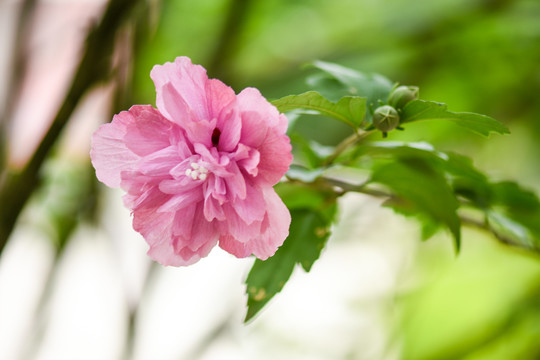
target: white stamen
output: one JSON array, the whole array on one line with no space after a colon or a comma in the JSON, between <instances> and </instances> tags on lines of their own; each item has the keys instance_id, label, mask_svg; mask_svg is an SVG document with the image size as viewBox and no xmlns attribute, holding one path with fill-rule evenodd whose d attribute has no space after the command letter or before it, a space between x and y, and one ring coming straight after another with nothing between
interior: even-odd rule
<instances>
[{"instance_id":1,"label":"white stamen","mask_svg":"<svg viewBox=\"0 0 540 360\"><path fill-rule=\"evenodd\" d=\"M189 168L185 170L185 175L192 178L194 180L202 180L202 181L206 180L210 172L208 169L198 163L193 162L189 165L193 169L189 169Z\"/></svg>"}]
</instances>

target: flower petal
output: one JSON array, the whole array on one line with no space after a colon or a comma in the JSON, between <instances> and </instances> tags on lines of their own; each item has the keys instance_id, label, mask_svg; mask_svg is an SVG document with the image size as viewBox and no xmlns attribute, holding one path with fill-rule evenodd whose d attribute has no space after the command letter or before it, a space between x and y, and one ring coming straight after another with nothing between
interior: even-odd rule
<instances>
[{"instance_id":1,"label":"flower petal","mask_svg":"<svg viewBox=\"0 0 540 360\"><path fill-rule=\"evenodd\" d=\"M208 79L205 69L199 65L193 65L188 57L177 57L174 63L167 62L163 65L155 65L151 71L150 75L155 84L157 96L156 103L158 108L165 116L170 115L169 111L176 103L178 107L175 111L186 114L189 113L193 115L187 118L177 118L173 121L181 123L189 121L210 120L206 98L206 83ZM176 94L183 100L177 104L178 98L175 94L167 99L163 98L171 89L175 89ZM165 87L169 82L173 87ZM173 102L167 102L172 99L176 100Z\"/></svg>"},{"instance_id":2,"label":"flower petal","mask_svg":"<svg viewBox=\"0 0 540 360\"><path fill-rule=\"evenodd\" d=\"M200 203L194 206L188 207L176 212L172 231L175 238L175 250L178 252L184 248L188 249L192 252L199 254L202 257L206 256L212 247L216 245L218 238L218 232L215 222L210 222L206 221L203 211L203 204Z\"/></svg>"},{"instance_id":3,"label":"flower petal","mask_svg":"<svg viewBox=\"0 0 540 360\"><path fill-rule=\"evenodd\" d=\"M159 213L150 208L133 212L133 228L142 235L150 247L147 253L152 259L164 265L180 266L189 264L174 252L171 241L172 237L172 226L174 217L174 213Z\"/></svg>"},{"instance_id":4,"label":"flower petal","mask_svg":"<svg viewBox=\"0 0 540 360\"><path fill-rule=\"evenodd\" d=\"M258 168L257 179L268 185L275 185L288 170L292 159L290 140L285 134L287 127L287 118L282 114L263 97L257 89L251 88L245 88L237 97L242 120L242 126L241 143L256 149L260 152L260 158Z\"/></svg>"},{"instance_id":5,"label":"flower petal","mask_svg":"<svg viewBox=\"0 0 540 360\"><path fill-rule=\"evenodd\" d=\"M226 220L218 222L221 235L230 235L239 242L246 243L261 234L261 227L262 221L254 221L248 224L239 216L233 206L226 202L222 207L225 213Z\"/></svg>"},{"instance_id":6,"label":"flower petal","mask_svg":"<svg viewBox=\"0 0 540 360\"><path fill-rule=\"evenodd\" d=\"M266 138L263 143L258 149L260 153L260 159L258 169L258 174L257 179L262 180L267 184L272 186L278 183L288 170L293 158L291 151L292 149L289 138L273 129L267 133Z\"/></svg>"},{"instance_id":7,"label":"flower petal","mask_svg":"<svg viewBox=\"0 0 540 360\"><path fill-rule=\"evenodd\" d=\"M219 193L220 189L216 190L215 186L221 184L218 182L214 182L210 181L207 183L207 187L205 191L204 202L204 215L207 221L211 221L215 219L222 221L226 219L225 214L218 199L220 194ZM213 197L215 190L217 197Z\"/></svg>"},{"instance_id":8,"label":"flower petal","mask_svg":"<svg viewBox=\"0 0 540 360\"><path fill-rule=\"evenodd\" d=\"M241 120L237 113L236 104L236 95L232 89L219 80L215 79L209 79L206 85L206 92L210 117L217 119L217 128L220 133L218 147L219 151L231 152L235 149L240 139L241 131Z\"/></svg>"},{"instance_id":9,"label":"flower petal","mask_svg":"<svg viewBox=\"0 0 540 360\"><path fill-rule=\"evenodd\" d=\"M162 116L157 110L150 106L136 106L130 108L129 113L134 116L135 121L127 126L124 140L129 150L140 156L145 156L167 147L171 145L170 134L174 132L177 133L177 137L183 137L181 128L172 123Z\"/></svg>"},{"instance_id":10,"label":"flower petal","mask_svg":"<svg viewBox=\"0 0 540 360\"><path fill-rule=\"evenodd\" d=\"M240 143L237 150L233 155L233 157L236 161L237 165L246 172L246 173L255 177L258 173L258 165L260 161L260 154L258 150L251 148Z\"/></svg>"},{"instance_id":11,"label":"flower petal","mask_svg":"<svg viewBox=\"0 0 540 360\"><path fill-rule=\"evenodd\" d=\"M277 250L283 243L288 236L291 219L290 212L273 188L264 188L263 193L267 206L267 214L261 226L261 235L251 240L246 245L257 258L264 260L274 255Z\"/></svg>"},{"instance_id":12,"label":"flower petal","mask_svg":"<svg viewBox=\"0 0 540 360\"><path fill-rule=\"evenodd\" d=\"M263 129L274 128L279 134L285 134L288 124L287 118L278 112L277 108L266 100L256 88L246 88L238 94L237 101L242 119L242 129L241 142L250 146L256 148L264 138L264 133Z\"/></svg>"},{"instance_id":13,"label":"flower petal","mask_svg":"<svg viewBox=\"0 0 540 360\"><path fill-rule=\"evenodd\" d=\"M252 254L263 260L275 254L276 250L281 246L288 235L291 219L289 211L277 194L273 188L264 188L263 194L266 204L267 211L262 222L256 222L246 227L240 227L241 223L229 223L228 232L222 231L219 242L219 246L223 249L238 257L243 257ZM253 227L258 224L260 229ZM234 219L234 215L233 217L227 219Z\"/></svg>"},{"instance_id":14,"label":"flower petal","mask_svg":"<svg viewBox=\"0 0 540 360\"><path fill-rule=\"evenodd\" d=\"M136 171L133 172L125 171L121 175L122 179L121 184L121 188L127 192L123 199L125 205L134 211L140 208L158 207L167 201L170 196L160 191L158 187L159 179L154 177L148 176Z\"/></svg>"},{"instance_id":15,"label":"flower petal","mask_svg":"<svg viewBox=\"0 0 540 360\"><path fill-rule=\"evenodd\" d=\"M248 225L249 225L255 221L262 221L266 212L266 205L262 190L249 182L245 182L246 188L246 197L243 199L237 197L232 200L232 205L235 211L242 220Z\"/></svg>"},{"instance_id":16,"label":"flower petal","mask_svg":"<svg viewBox=\"0 0 540 360\"><path fill-rule=\"evenodd\" d=\"M184 160L180 155L178 151L178 147L173 145L150 154L141 159L138 165L138 170L145 174L158 177L169 178L171 169Z\"/></svg>"},{"instance_id":17,"label":"flower petal","mask_svg":"<svg viewBox=\"0 0 540 360\"><path fill-rule=\"evenodd\" d=\"M129 111L124 111L114 116L112 122L101 126L93 135L90 155L93 166L96 170L96 175L99 180L110 187L119 187L121 180L121 172L135 169L135 166L140 157L128 148L124 140L128 126L136 122L135 117Z\"/></svg>"},{"instance_id":18,"label":"flower petal","mask_svg":"<svg viewBox=\"0 0 540 360\"><path fill-rule=\"evenodd\" d=\"M244 258L250 256L251 252L249 248L243 243L238 241L230 235L226 234L227 235L221 235L219 239L219 245L222 249L239 258Z\"/></svg>"}]
</instances>

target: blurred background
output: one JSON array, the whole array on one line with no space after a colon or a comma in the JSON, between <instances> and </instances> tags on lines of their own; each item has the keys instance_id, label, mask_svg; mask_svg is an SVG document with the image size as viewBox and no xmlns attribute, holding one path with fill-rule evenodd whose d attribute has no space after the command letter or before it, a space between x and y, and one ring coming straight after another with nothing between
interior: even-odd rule
<instances>
[{"instance_id":1,"label":"blurred background","mask_svg":"<svg viewBox=\"0 0 540 360\"><path fill-rule=\"evenodd\" d=\"M148 74L153 66L183 55L206 67L210 76L219 78L239 92L246 86L258 87L268 100L307 90L305 64L316 59L334 62L362 71L380 73L399 83L420 86L421 98L448 103L450 110L478 112L494 117L509 126L512 135L483 138L449 124L413 123L403 132L389 134L389 139L433 142L438 149L472 156L475 165L497 180L513 180L540 194L540 3L536 0L443 0L439 1L369 0L128 0L0 0L0 190L0 248L0 359L370 359L540 359L540 258L499 244L487 234L465 229L462 252L456 257L448 234L442 233L422 244L417 224L380 207L380 201L361 195L346 195L340 205L340 217L326 248L308 275L297 268L284 290L248 325L241 323L245 314L245 280L253 259L238 259L216 248L207 259L187 268L165 268L148 261L144 239L132 230L129 211L122 206L121 191L108 189L97 181L88 157L90 135L114 114L135 104L155 104L155 90ZM300 118L294 129L327 145L338 143L346 134L336 122L305 125Z\"/></svg>"}]
</instances>

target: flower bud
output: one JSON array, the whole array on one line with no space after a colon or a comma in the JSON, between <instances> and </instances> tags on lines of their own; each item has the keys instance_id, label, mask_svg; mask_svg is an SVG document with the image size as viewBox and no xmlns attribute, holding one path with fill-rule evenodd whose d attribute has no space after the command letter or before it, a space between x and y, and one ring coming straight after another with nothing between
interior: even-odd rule
<instances>
[{"instance_id":1,"label":"flower bud","mask_svg":"<svg viewBox=\"0 0 540 360\"><path fill-rule=\"evenodd\" d=\"M379 130L383 132L387 132L392 130L396 128L399 124L399 115L397 111L392 107L388 105L383 106L379 107L375 110L373 117L373 125Z\"/></svg>"},{"instance_id":2,"label":"flower bud","mask_svg":"<svg viewBox=\"0 0 540 360\"><path fill-rule=\"evenodd\" d=\"M418 99L419 92L419 88L415 86L399 86L390 93L388 100L388 104L393 107L400 109L404 107L408 103L413 100Z\"/></svg>"}]
</instances>

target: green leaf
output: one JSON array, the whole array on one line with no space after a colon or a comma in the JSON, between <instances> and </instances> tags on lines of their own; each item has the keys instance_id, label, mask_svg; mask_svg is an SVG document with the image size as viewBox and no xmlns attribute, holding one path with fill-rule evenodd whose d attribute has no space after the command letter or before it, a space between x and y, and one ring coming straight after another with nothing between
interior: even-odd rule
<instances>
[{"instance_id":1,"label":"green leaf","mask_svg":"<svg viewBox=\"0 0 540 360\"><path fill-rule=\"evenodd\" d=\"M497 183L491 184L492 196L491 207L487 215L491 223L496 225L498 230L504 233L512 239L516 245L540 252L540 201L534 192L524 189L514 182L505 181Z\"/></svg>"},{"instance_id":2,"label":"green leaf","mask_svg":"<svg viewBox=\"0 0 540 360\"><path fill-rule=\"evenodd\" d=\"M509 181L504 181L502 182L494 183L493 188L495 196L494 200L495 204L504 206L513 212L528 213L536 212L540 211L540 202L535 193L529 190L522 188L519 184Z\"/></svg>"},{"instance_id":3,"label":"green leaf","mask_svg":"<svg viewBox=\"0 0 540 360\"><path fill-rule=\"evenodd\" d=\"M352 158L368 155L372 159L418 159L427 163L445 175L450 181L455 193L468 199L474 203L478 208L482 209L486 208L491 196L487 177L476 169L474 167L470 158L460 155L452 153L446 153L435 150L432 145L424 142L410 143L386 141L387 142L375 142L358 147L357 153L352 155Z\"/></svg>"},{"instance_id":4,"label":"green leaf","mask_svg":"<svg viewBox=\"0 0 540 360\"><path fill-rule=\"evenodd\" d=\"M323 91L331 85L330 89L336 94L340 93L335 83L330 80L334 80L342 85L341 97L346 94L366 97L368 105L377 105L379 101L386 102L388 96L394 85L390 80L378 74L367 74L333 63L321 61L314 61L313 66L325 73L327 77L318 75L309 79L308 84L312 86L317 90Z\"/></svg>"},{"instance_id":5,"label":"green leaf","mask_svg":"<svg viewBox=\"0 0 540 360\"><path fill-rule=\"evenodd\" d=\"M268 302L275 295L280 292L290 277L296 264L300 264L308 272L319 257L321 251L324 247L330 234L330 220L320 212L307 209L291 210L292 219L289 236L285 242L272 257L264 261L256 260L246 280L248 300L248 308L245 321L252 319ZM332 212L335 213L335 205L332 205Z\"/></svg>"},{"instance_id":6,"label":"green leaf","mask_svg":"<svg viewBox=\"0 0 540 360\"><path fill-rule=\"evenodd\" d=\"M359 97L343 97L336 103L330 101L325 98L319 93L315 91L309 91L305 93L297 95L291 95L272 101L272 104L277 107L280 112L285 112L297 109L304 109L316 111L321 114L337 119L356 129L363 121L366 110L366 99Z\"/></svg>"},{"instance_id":7,"label":"green leaf","mask_svg":"<svg viewBox=\"0 0 540 360\"><path fill-rule=\"evenodd\" d=\"M316 190L306 184L293 182L282 182L277 184L274 188L289 210L306 209L323 209L327 201L332 198L333 194L323 191Z\"/></svg>"},{"instance_id":8,"label":"green leaf","mask_svg":"<svg viewBox=\"0 0 540 360\"><path fill-rule=\"evenodd\" d=\"M424 235L428 237L431 232L426 230L434 228L432 222L446 226L455 238L456 250L460 249L460 220L457 214L459 203L445 177L443 173L422 159L415 159L400 159L375 168L370 182L384 185L392 191L395 197L388 200L386 204L402 214L416 216L419 220L430 219L425 223Z\"/></svg>"},{"instance_id":9,"label":"green leaf","mask_svg":"<svg viewBox=\"0 0 540 360\"><path fill-rule=\"evenodd\" d=\"M311 169L316 169L321 167L327 157L331 155L335 148L332 146L324 146L313 140L309 140L297 132L291 132L289 136L293 145L295 158L295 162L300 163Z\"/></svg>"},{"instance_id":10,"label":"green leaf","mask_svg":"<svg viewBox=\"0 0 540 360\"><path fill-rule=\"evenodd\" d=\"M401 116L401 123L405 123L422 120L447 120L452 121L459 125L479 134L486 136L491 132L495 132L501 134L509 133L509 130L501 123L491 117L479 114L466 112L452 112L447 110L447 104L421 100L414 100L407 104L403 109Z\"/></svg>"},{"instance_id":11,"label":"green leaf","mask_svg":"<svg viewBox=\"0 0 540 360\"><path fill-rule=\"evenodd\" d=\"M530 229L518 221L516 221L507 215L492 211L487 211L487 218L490 224L498 234L502 234L512 239L513 243L512 244L528 249L538 249L538 244L534 239Z\"/></svg>"},{"instance_id":12,"label":"green leaf","mask_svg":"<svg viewBox=\"0 0 540 360\"><path fill-rule=\"evenodd\" d=\"M399 161L404 163L417 162L423 162L434 171L441 174L450 186L455 196L468 208L476 208L484 213L491 226L501 241L516 246L540 252L540 201L534 192L521 188L517 183L507 181L494 183L489 181L487 177L474 167L470 158L456 154L439 152L427 143L388 142L376 142L359 146L350 158L357 160L359 164L363 164L364 157L370 159L369 167L377 169L377 164ZM397 212L407 216L413 216L420 220L423 227L423 238L429 238L443 223L428 212L420 211L408 202L398 198L388 203ZM429 190L438 201L440 195L435 195L435 189ZM420 184L421 189L427 189L424 184Z\"/></svg>"}]
</instances>

